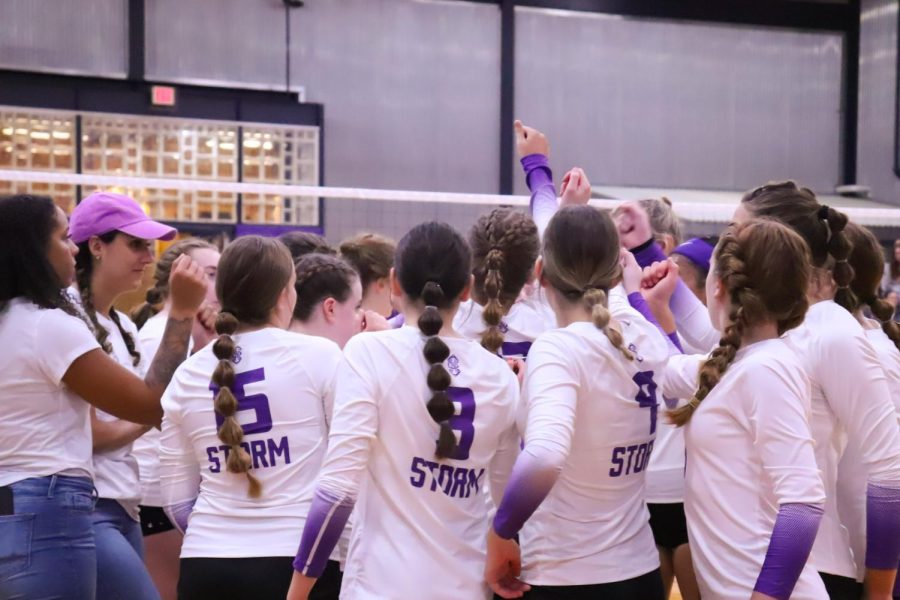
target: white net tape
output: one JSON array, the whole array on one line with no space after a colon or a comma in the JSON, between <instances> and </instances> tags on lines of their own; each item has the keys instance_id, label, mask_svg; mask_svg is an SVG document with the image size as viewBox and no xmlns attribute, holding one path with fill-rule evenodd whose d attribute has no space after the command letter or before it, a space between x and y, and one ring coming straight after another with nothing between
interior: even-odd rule
<instances>
[{"instance_id":1,"label":"white net tape","mask_svg":"<svg viewBox=\"0 0 900 600\"><path fill-rule=\"evenodd\" d=\"M235 183L185 179L87 175L40 171L0 170L0 182L44 183L51 186L70 185L110 188L139 189L158 189L267 195L290 197L310 197L400 202L460 204L469 205L495 205L528 206L529 196L373 189L250 183ZM740 197L740 192L699 193L688 190L652 190L670 197L679 216L690 222L729 223ZM900 207L892 208L872 202L838 197L821 197L821 201L845 212L855 221L863 225L879 227L900 227ZM592 200L591 204L601 208L612 209L625 200L649 197L658 197L659 193L653 193L637 188L607 188L595 186L594 190L605 195L613 195L616 199ZM690 201L691 196L713 197L731 201Z\"/></svg>"}]
</instances>

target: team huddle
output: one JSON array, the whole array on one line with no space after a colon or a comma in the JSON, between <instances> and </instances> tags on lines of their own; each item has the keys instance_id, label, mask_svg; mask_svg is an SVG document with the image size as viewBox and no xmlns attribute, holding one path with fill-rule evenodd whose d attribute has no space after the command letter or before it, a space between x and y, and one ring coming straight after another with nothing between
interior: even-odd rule
<instances>
[{"instance_id":1,"label":"team huddle","mask_svg":"<svg viewBox=\"0 0 900 600\"><path fill-rule=\"evenodd\" d=\"M313 233L239 237L223 249L193 237L175 242L155 261L151 243L176 237L175 229L154 221L128 196L98 191L79 203L69 218L46 197L14 196L0 200L0 377L4 389L0 422L0 598L257 599L484 598L664 600L676 582L684 600L894 598L900 547L900 330L879 291L885 261L876 236L792 182L768 184L746 193L720 237L682 240L678 218L667 199L624 203L610 213L589 206L590 184L578 167L565 174L558 199L545 135L516 122L517 145L532 198L529 212L499 207L480 217L465 237L444 222L422 222L394 243L374 234L361 235L333 248ZM117 297L140 288L144 269L155 262L154 283L130 318L112 306Z\"/></svg>"}]
</instances>

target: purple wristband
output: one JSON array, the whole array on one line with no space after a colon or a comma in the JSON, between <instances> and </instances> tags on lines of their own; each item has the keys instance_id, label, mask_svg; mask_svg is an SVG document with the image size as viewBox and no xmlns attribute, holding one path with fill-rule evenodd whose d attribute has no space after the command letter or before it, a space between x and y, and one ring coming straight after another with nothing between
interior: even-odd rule
<instances>
[{"instance_id":1,"label":"purple wristband","mask_svg":"<svg viewBox=\"0 0 900 600\"><path fill-rule=\"evenodd\" d=\"M293 565L294 569L307 576L317 578L322 574L329 558L341 535L353 508L353 502L348 499L342 499L327 491L317 487L301 538L300 544Z\"/></svg>"},{"instance_id":2,"label":"purple wristband","mask_svg":"<svg viewBox=\"0 0 900 600\"><path fill-rule=\"evenodd\" d=\"M550 492L558 477L560 469L541 463L540 459L530 454L527 445L517 459L502 499L493 521L493 529L502 539L512 539Z\"/></svg>"},{"instance_id":3,"label":"purple wristband","mask_svg":"<svg viewBox=\"0 0 900 600\"><path fill-rule=\"evenodd\" d=\"M866 504L866 567L874 569L891 569L896 568L900 559L900 489L869 483L867 487Z\"/></svg>"},{"instance_id":4,"label":"purple wristband","mask_svg":"<svg viewBox=\"0 0 900 600\"><path fill-rule=\"evenodd\" d=\"M753 590L780 600L788 600L806 563L818 530L824 510L822 504L807 504L794 503L781 505L773 530L764 562L755 586Z\"/></svg>"}]
</instances>

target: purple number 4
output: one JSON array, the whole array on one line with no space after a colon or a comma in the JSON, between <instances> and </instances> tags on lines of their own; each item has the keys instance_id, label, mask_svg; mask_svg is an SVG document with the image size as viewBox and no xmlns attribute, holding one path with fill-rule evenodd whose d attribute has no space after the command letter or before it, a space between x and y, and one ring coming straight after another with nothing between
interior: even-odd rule
<instances>
[{"instance_id":1,"label":"purple number 4","mask_svg":"<svg viewBox=\"0 0 900 600\"><path fill-rule=\"evenodd\" d=\"M650 434L655 433L656 428L658 405L658 401L656 393L657 385L653 379L654 371L643 371L634 375L633 380L638 387L638 392L635 398L641 408L650 408Z\"/></svg>"}]
</instances>

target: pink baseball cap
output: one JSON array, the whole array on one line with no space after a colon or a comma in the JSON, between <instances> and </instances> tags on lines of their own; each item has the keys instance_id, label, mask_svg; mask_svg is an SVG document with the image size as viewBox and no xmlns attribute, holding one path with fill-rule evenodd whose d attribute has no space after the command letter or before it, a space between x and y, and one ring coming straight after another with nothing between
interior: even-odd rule
<instances>
[{"instance_id":1,"label":"pink baseball cap","mask_svg":"<svg viewBox=\"0 0 900 600\"><path fill-rule=\"evenodd\" d=\"M150 219L135 200L127 196L110 192L95 192L82 200L73 211L69 221L69 231L72 241L77 244L86 241L92 236L96 236L115 231L119 231L138 238L148 240L171 240L178 234L176 229Z\"/></svg>"}]
</instances>

